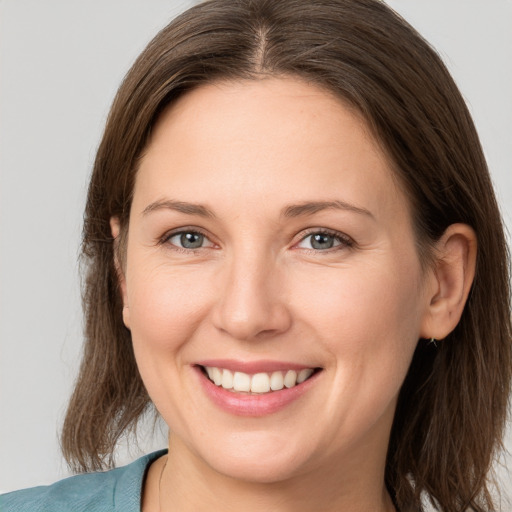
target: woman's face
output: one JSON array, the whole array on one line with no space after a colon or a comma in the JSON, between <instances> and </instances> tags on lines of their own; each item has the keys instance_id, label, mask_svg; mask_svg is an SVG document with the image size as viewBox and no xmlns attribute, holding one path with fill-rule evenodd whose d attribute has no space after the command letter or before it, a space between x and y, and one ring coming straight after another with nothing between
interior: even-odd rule
<instances>
[{"instance_id":1,"label":"woman's face","mask_svg":"<svg viewBox=\"0 0 512 512\"><path fill-rule=\"evenodd\" d=\"M423 322L428 301L406 200L392 175L389 163L359 115L341 101L319 88L291 78L271 78L205 85L185 95L160 117L138 171L131 212L123 283L125 323L131 330L137 363L150 396L169 427L176 452L205 468L238 478L266 482L283 480L322 467L331 469L372 460L383 464L397 397L419 337L423 335Z\"/></svg>"}]
</instances>

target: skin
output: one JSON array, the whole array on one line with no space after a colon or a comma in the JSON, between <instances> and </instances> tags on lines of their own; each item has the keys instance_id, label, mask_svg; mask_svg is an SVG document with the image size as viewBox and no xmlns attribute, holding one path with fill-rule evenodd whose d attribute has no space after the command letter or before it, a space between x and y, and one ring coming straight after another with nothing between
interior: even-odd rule
<instances>
[{"instance_id":1,"label":"skin","mask_svg":"<svg viewBox=\"0 0 512 512\"><path fill-rule=\"evenodd\" d=\"M475 235L466 225L451 225L436 247L437 263L423 271L416 250L408 201L391 172L391 166L359 115L342 101L311 84L284 77L205 85L185 95L161 115L138 169L129 224L126 262L119 271L124 301L124 322L131 331L138 367L153 402L171 429L169 458L154 462L145 484L143 510L212 510L335 511L394 511L384 485L385 458L397 397L419 338L444 338L457 324L473 278L476 249ZM222 410L204 393L193 366L200 360L222 358L242 361L281 360L322 368L315 381L300 398L283 409L261 417L241 417ZM282 213L293 204L341 201L344 207L304 211L293 217ZM170 236L183 231L198 231L206 235L203 247L193 250L180 247L180 236ZM340 233L328 250L313 249L310 234L326 231ZM164 201L178 201L206 207L211 216L166 207ZM113 237L119 236L119 220L111 219Z\"/></svg>"}]
</instances>

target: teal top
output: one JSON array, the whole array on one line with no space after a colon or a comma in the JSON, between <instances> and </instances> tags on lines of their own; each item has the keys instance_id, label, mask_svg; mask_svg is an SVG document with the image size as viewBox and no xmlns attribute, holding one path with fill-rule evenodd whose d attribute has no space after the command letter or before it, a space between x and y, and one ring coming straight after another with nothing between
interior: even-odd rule
<instances>
[{"instance_id":1,"label":"teal top","mask_svg":"<svg viewBox=\"0 0 512 512\"><path fill-rule=\"evenodd\" d=\"M35 487L0 495L0 512L140 512L142 491L145 477L151 463L168 451L161 450L140 458L126 466L103 472L81 474L58 481L52 485Z\"/></svg>"}]
</instances>

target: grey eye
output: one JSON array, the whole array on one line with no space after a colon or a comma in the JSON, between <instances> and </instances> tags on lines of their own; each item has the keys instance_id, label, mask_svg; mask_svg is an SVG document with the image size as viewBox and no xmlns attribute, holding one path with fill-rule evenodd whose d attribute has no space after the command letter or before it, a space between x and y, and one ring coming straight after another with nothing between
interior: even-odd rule
<instances>
[{"instance_id":1,"label":"grey eye","mask_svg":"<svg viewBox=\"0 0 512 512\"><path fill-rule=\"evenodd\" d=\"M321 250L326 249L332 248L336 241L334 236L327 234L321 233L311 235L311 244L312 248Z\"/></svg>"},{"instance_id":2,"label":"grey eye","mask_svg":"<svg viewBox=\"0 0 512 512\"><path fill-rule=\"evenodd\" d=\"M307 249L322 250L326 250L341 245L341 242L339 237L335 235L327 233L317 232L319 233L314 233L307 236L298 244L299 247Z\"/></svg>"},{"instance_id":3,"label":"grey eye","mask_svg":"<svg viewBox=\"0 0 512 512\"><path fill-rule=\"evenodd\" d=\"M201 247L203 245L204 237L202 234L196 233L182 233L180 236L180 242L183 248L194 249Z\"/></svg>"},{"instance_id":4,"label":"grey eye","mask_svg":"<svg viewBox=\"0 0 512 512\"><path fill-rule=\"evenodd\" d=\"M169 238L169 242L174 245L186 249L196 249L201 248L209 244L208 240L203 234L196 232L190 231L188 232L183 232L177 233Z\"/></svg>"}]
</instances>

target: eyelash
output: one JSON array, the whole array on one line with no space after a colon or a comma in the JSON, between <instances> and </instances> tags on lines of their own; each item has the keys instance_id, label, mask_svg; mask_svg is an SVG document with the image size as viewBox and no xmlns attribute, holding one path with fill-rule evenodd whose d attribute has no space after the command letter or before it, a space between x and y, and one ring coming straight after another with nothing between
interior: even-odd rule
<instances>
[{"instance_id":1,"label":"eyelash","mask_svg":"<svg viewBox=\"0 0 512 512\"><path fill-rule=\"evenodd\" d=\"M354 247L354 240L345 234L337 231L323 228L311 228L302 234L300 240L293 245L296 249L298 245L314 235L326 235L333 238L340 243L326 249L303 248L301 249L309 253L329 253ZM193 253L209 247L188 248L182 247L175 244L170 243L171 239L179 235L192 234L202 236L206 240L213 244L207 234L196 228L180 228L179 230L166 233L159 241L159 245L169 245L176 251L186 253Z\"/></svg>"},{"instance_id":2,"label":"eyelash","mask_svg":"<svg viewBox=\"0 0 512 512\"><path fill-rule=\"evenodd\" d=\"M206 247L193 248L189 248L181 247L175 244L170 243L170 240L174 237L181 235L189 234L200 235L206 240L213 244L209 238L206 233L197 228L180 228L179 230L173 231L165 234L159 241L159 245L169 245L173 250L184 253L194 253Z\"/></svg>"},{"instance_id":3,"label":"eyelash","mask_svg":"<svg viewBox=\"0 0 512 512\"><path fill-rule=\"evenodd\" d=\"M354 240L347 235L341 232L324 228L311 228L306 231L295 245L296 246L314 235L326 235L333 238L339 242L338 245L326 249L302 248L302 250L312 253L318 254L321 253L330 253L351 248L355 245Z\"/></svg>"}]
</instances>

